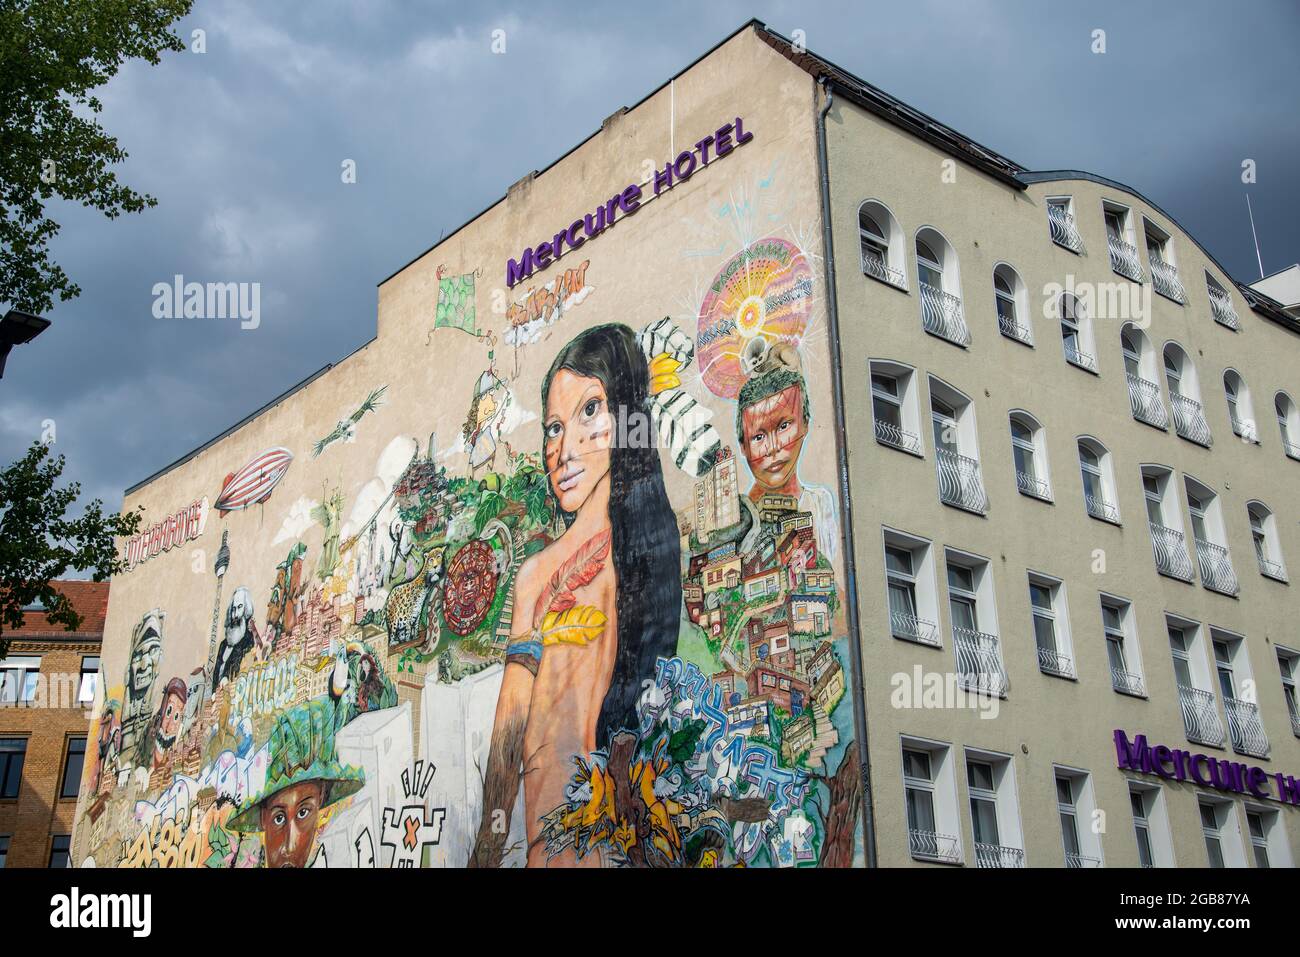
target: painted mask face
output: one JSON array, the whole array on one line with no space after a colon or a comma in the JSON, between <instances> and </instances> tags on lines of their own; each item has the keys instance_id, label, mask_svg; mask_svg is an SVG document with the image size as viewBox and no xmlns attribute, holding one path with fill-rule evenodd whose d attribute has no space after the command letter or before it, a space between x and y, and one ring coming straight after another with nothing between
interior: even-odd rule
<instances>
[{"instance_id":1,"label":"painted mask face","mask_svg":"<svg viewBox=\"0 0 1300 957\"><path fill-rule=\"evenodd\" d=\"M566 368L556 373L550 385L545 413L545 461L551 487L562 509L570 513L577 512L610 470L613 418L608 406L606 392L600 380L578 375Z\"/></svg>"},{"instance_id":2,"label":"painted mask face","mask_svg":"<svg viewBox=\"0 0 1300 957\"><path fill-rule=\"evenodd\" d=\"M159 730L159 744L165 747L170 747L174 742L178 732L184 711L184 705L177 695L169 695L163 709Z\"/></svg>"},{"instance_id":3,"label":"painted mask face","mask_svg":"<svg viewBox=\"0 0 1300 957\"><path fill-rule=\"evenodd\" d=\"M779 491L786 488L794 478L808 426L803 417L803 389L796 384L751 405L742 410L743 444L746 457L757 483L768 490Z\"/></svg>"},{"instance_id":4,"label":"painted mask face","mask_svg":"<svg viewBox=\"0 0 1300 957\"><path fill-rule=\"evenodd\" d=\"M315 842L324 795L324 784L319 781L308 781L284 789L269 797L262 806L261 821L265 839L266 863L268 867L277 868L289 867L306 868Z\"/></svg>"}]
</instances>

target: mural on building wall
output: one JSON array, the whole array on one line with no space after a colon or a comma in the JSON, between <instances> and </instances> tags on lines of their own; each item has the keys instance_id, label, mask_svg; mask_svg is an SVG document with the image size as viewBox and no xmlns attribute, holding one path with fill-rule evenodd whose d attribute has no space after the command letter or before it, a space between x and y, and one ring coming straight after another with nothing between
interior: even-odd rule
<instances>
[{"instance_id":1,"label":"mural on building wall","mask_svg":"<svg viewBox=\"0 0 1300 957\"><path fill-rule=\"evenodd\" d=\"M106 688L86 772L82 848L99 866L849 866L859 855L860 776L853 727L848 651L834 564L839 533L834 494L805 478L804 447L816 414L803 367L812 303L811 269L795 243L770 235L746 244L718 266L691 326L671 319L565 328L564 317L590 294L586 261L523 295L508 311L504 339L531 363L550 348L540 388L496 367L496 335L477 326L473 272L439 279L434 327L468 332L488 346L485 367L474 381L463 426L448 442L395 434L355 489L325 471L317 497L281 504L273 541L239 541L223 526L220 550L190 593L208 634L178 675L159 672L168 609L149 609L133 628L122 684ZM290 448L276 446L225 479L214 507L223 514L266 501L295 458ZM389 385L379 385L312 448L312 459L349 438L360 422L376 431ZM266 555L262 573L248 572L252 555Z\"/></svg>"}]
</instances>

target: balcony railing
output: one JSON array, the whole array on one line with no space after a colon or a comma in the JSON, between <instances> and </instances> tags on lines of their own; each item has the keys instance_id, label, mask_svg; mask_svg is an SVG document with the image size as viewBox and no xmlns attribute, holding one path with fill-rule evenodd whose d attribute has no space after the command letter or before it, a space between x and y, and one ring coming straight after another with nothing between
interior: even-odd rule
<instances>
[{"instance_id":1,"label":"balcony railing","mask_svg":"<svg viewBox=\"0 0 1300 957\"><path fill-rule=\"evenodd\" d=\"M1210 285L1208 292L1214 319L1223 325L1235 331L1240 329L1240 322L1230 298L1227 293Z\"/></svg>"},{"instance_id":2,"label":"balcony railing","mask_svg":"<svg viewBox=\"0 0 1300 957\"><path fill-rule=\"evenodd\" d=\"M919 860L947 863L960 863L961 859L960 843L955 836L924 830L909 828L909 843L911 856Z\"/></svg>"},{"instance_id":3,"label":"balcony railing","mask_svg":"<svg viewBox=\"0 0 1300 957\"><path fill-rule=\"evenodd\" d=\"M1146 695L1143 681L1140 675L1111 667L1112 686L1114 690L1120 693L1142 697Z\"/></svg>"},{"instance_id":4,"label":"balcony railing","mask_svg":"<svg viewBox=\"0 0 1300 957\"><path fill-rule=\"evenodd\" d=\"M902 271L890 267L879 253L864 249L862 256L863 273L881 281L899 288L906 288L906 280Z\"/></svg>"},{"instance_id":5,"label":"balcony railing","mask_svg":"<svg viewBox=\"0 0 1300 957\"><path fill-rule=\"evenodd\" d=\"M1195 400L1176 392L1170 392L1170 398L1176 432L1183 438L1209 448L1212 444L1212 437L1201 404Z\"/></svg>"},{"instance_id":6,"label":"balcony railing","mask_svg":"<svg viewBox=\"0 0 1300 957\"><path fill-rule=\"evenodd\" d=\"M1257 704L1237 698L1225 696L1224 701L1232 747L1235 752L1266 759L1269 754L1269 743L1262 724Z\"/></svg>"},{"instance_id":7,"label":"balcony railing","mask_svg":"<svg viewBox=\"0 0 1300 957\"><path fill-rule=\"evenodd\" d=\"M975 842L974 847L977 868L1023 868L1025 864L1025 853L1023 849L993 844Z\"/></svg>"},{"instance_id":8,"label":"balcony railing","mask_svg":"<svg viewBox=\"0 0 1300 957\"><path fill-rule=\"evenodd\" d=\"M1232 414L1231 419L1231 425L1233 433L1244 440L1258 444L1259 441L1257 429L1253 420L1242 419Z\"/></svg>"},{"instance_id":9,"label":"balcony railing","mask_svg":"<svg viewBox=\"0 0 1300 957\"><path fill-rule=\"evenodd\" d=\"M1069 363L1092 372L1097 372L1097 365L1095 357L1078 349L1067 342L1064 346L1065 357Z\"/></svg>"},{"instance_id":10,"label":"balcony railing","mask_svg":"<svg viewBox=\"0 0 1300 957\"><path fill-rule=\"evenodd\" d=\"M1154 254L1149 256L1152 271L1153 285L1156 292L1180 304L1185 303L1185 291L1180 282L1176 266L1163 260Z\"/></svg>"},{"instance_id":11,"label":"balcony railing","mask_svg":"<svg viewBox=\"0 0 1300 957\"><path fill-rule=\"evenodd\" d=\"M1065 856L1066 867L1071 869L1094 868L1098 868L1102 865L1100 859L1086 855L1067 852Z\"/></svg>"},{"instance_id":12,"label":"balcony railing","mask_svg":"<svg viewBox=\"0 0 1300 957\"><path fill-rule=\"evenodd\" d=\"M1138 420L1162 429L1167 428L1168 421L1167 413L1157 384L1130 373L1126 373L1131 407L1134 418Z\"/></svg>"},{"instance_id":13,"label":"balcony railing","mask_svg":"<svg viewBox=\"0 0 1300 957\"><path fill-rule=\"evenodd\" d=\"M1287 582L1288 578L1284 568L1281 564L1261 555L1257 554L1257 559L1259 567L1260 573L1265 576L1283 582Z\"/></svg>"},{"instance_id":14,"label":"balcony railing","mask_svg":"<svg viewBox=\"0 0 1300 957\"><path fill-rule=\"evenodd\" d=\"M1157 568L1160 573L1188 582L1193 581L1193 569L1183 533L1153 522L1149 523Z\"/></svg>"},{"instance_id":15,"label":"balcony railing","mask_svg":"<svg viewBox=\"0 0 1300 957\"><path fill-rule=\"evenodd\" d=\"M1143 276L1137 249L1134 245L1108 233L1108 244L1112 268L1114 272L1139 283L1143 281Z\"/></svg>"},{"instance_id":16,"label":"balcony railing","mask_svg":"<svg viewBox=\"0 0 1300 957\"><path fill-rule=\"evenodd\" d=\"M1221 747L1225 742L1226 736L1217 710L1214 693L1179 684L1178 689L1181 709L1186 736L1191 741L1211 746Z\"/></svg>"},{"instance_id":17,"label":"balcony railing","mask_svg":"<svg viewBox=\"0 0 1300 957\"><path fill-rule=\"evenodd\" d=\"M1048 674L1069 678L1075 677L1072 661L1070 657L1058 651L1040 646L1037 650L1040 670Z\"/></svg>"},{"instance_id":18,"label":"balcony railing","mask_svg":"<svg viewBox=\"0 0 1300 957\"><path fill-rule=\"evenodd\" d=\"M1239 591L1239 584L1231 563L1228 551L1225 547L1199 538L1194 540L1202 584L1208 589L1234 597Z\"/></svg>"},{"instance_id":19,"label":"balcony railing","mask_svg":"<svg viewBox=\"0 0 1300 957\"><path fill-rule=\"evenodd\" d=\"M1289 711L1292 729L1295 736L1300 737L1300 715L1293 711Z\"/></svg>"},{"instance_id":20,"label":"balcony railing","mask_svg":"<svg viewBox=\"0 0 1300 957\"><path fill-rule=\"evenodd\" d=\"M1284 452L1288 457L1296 460L1300 460L1300 446L1284 437L1282 441Z\"/></svg>"},{"instance_id":21,"label":"balcony railing","mask_svg":"<svg viewBox=\"0 0 1300 957\"><path fill-rule=\"evenodd\" d=\"M999 652L999 640L996 636L960 627L954 625L953 633L957 664L958 681L964 688L999 696L1007 694L1009 684Z\"/></svg>"},{"instance_id":22,"label":"balcony railing","mask_svg":"<svg viewBox=\"0 0 1300 957\"><path fill-rule=\"evenodd\" d=\"M1031 333L1028 327L1018 322L1015 317L999 313L998 318L1000 332L1004 336L1021 342L1028 345L1032 345Z\"/></svg>"},{"instance_id":23,"label":"balcony railing","mask_svg":"<svg viewBox=\"0 0 1300 957\"><path fill-rule=\"evenodd\" d=\"M936 624L913 615L891 611L891 631L894 637L938 647L942 644Z\"/></svg>"},{"instance_id":24,"label":"balcony railing","mask_svg":"<svg viewBox=\"0 0 1300 957\"><path fill-rule=\"evenodd\" d=\"M875 422L875 433L877 440L883 444L918 455L922 453L920 437L915 434L878 418Z\"/></svg>"},{"instance_id":25,"label":"balcony railing","mask_svg":"<svg viewBox=\"0 0 1300 957\"><path fill-rule=\"evenodd\" d=\"M920 283L922 320L926 331L959 345L968 347L972 337L964 320L961 300L956 296L924 283Z\"/></svg>"},{"instance_id":26,"label":"balcony railing","mask_svg":"<svg viewBox=\"0 0 1300 957\"><path fill-rule=\"evenodd\" d=\"M1017 485L1020 493L1046 501L1051 501L1050 487L1046 481L1016 469Z\"/></svg>"},{"instance_id":27,"label":"balcony railing","mask_svg":"<svg viewBox=\"0 0 1300 957\"><path fill-rule=\"evenodd\" d=\"M988 509L988 501L982 484L979 463L976 459L940 448L936 452L939 493L942 502L970 511L982 514Z\"/></svg>"},{"instance_id":28,"label":"balcony railing","mask_svg":"<svg viewBox=\"0 0 1300 957\"><path fill-rule=\"evenodd\" d=\"M1112 504L1099 497L1091 495L1085 493L1085 502L1088 513L1093 517L1106 522L1117 525L1121 524L1118 509Z\"/></svg>"},{"instance_id":29,"label":"balcony railing","mask_svg":"<svg viewBox=\"0 0 1300 957\"><path fill-rule=\"evenodd\" d=\"M1076 253L1081 254L1085 252L1084 244L1073 217L1065 208L1049 203L1047 207L1050 234L1053 242Z\"/></svg>"}]
</instances>

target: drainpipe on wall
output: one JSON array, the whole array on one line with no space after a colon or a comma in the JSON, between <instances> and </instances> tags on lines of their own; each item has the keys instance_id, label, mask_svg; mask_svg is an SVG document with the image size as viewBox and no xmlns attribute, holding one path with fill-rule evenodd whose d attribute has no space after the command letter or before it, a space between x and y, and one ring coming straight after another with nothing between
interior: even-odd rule
<instances>
[{"instance_id":1,"label":"drainpipe on wall","mask_svg":"<svg viewBox=\"0 0 1300 957\"><path fill-rule=\"evenodd\" d=\"M833 101L833 90L824 76L817 81L825 96L825 102L817 114L817 143L828 299L829 339L832 359L831 368L836 420L836 445L842 514L841 529L844 551L846 610L855 680L853 698L862 787L863 834L867 867L878 867L870 768L867 715L865 705L865 675L861 643L856 584L857 580L846 434L845 409L838 317L835 265L831 219L831 205L825 121Z\"/></svg>"}]
</instances>

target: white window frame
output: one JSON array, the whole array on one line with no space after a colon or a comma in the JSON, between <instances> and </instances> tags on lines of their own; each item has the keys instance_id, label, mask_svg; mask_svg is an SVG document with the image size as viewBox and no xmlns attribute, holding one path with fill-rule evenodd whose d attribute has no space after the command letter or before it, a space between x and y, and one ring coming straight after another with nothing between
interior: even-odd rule
<instances>
[{"instance_id":1,"label":"white window frame","mask_svg":"<svg viewBox=\"0 0 1300 957\"><path fill-rule=\"evenodd\" d=\"M1025 496L1051 503L1053 499L1052 486L1046 448L1045 431L1036 417L1022 409L1013 409L1008 416L1008 426L1012 449L1012 464L1018 491ZM1027 458L1033 473L1024 474L1016 460L1017 449ZM1017 424L1029 433L1028 440L1017 436L1015 430Z\"/></svg>"},{"instance_id":2,"label":"white window frame","mask_svg":"<svg viewBox=\"0 0 1300 957\"><path fill-rule=\"evenodd\" d=\"M1129 780L1130 808L1132 812L1132 798L1137 797L1142 804L1143 816L1140 823L1137 814L1133 814L1134 820L1135 842L1140 824L1144 825L1152 859L1151 868L1171 868L1176 866L1164 792L1160 786Z\"/></svg>"},{"instance_id":3,"label":"white window frame","mask_svg":"<svg viewBox=\"0 0 1300 957\"><path fill-rule=\"evenodd\" d=\"M882 526L882 553L885 564L886 600L885 608L890 618L890 631L894 638L942 648L934 552L931 541L891 528ZM896 618L890 591L891 582L911 586L916 619L915 628L908 633L909 623ZM911 558L912 572L910 576L890 569L887 551L892 548L908 552Z\"/></svg>"},{"instance_id":4,"label":"white window frame","mask_svg":"<svg viewBox=\"0 0 1300 957\"><path fill-rule=\"evenodd\" d=\"M1049 676L1075 680L1077 676L1064 583L1060 579L1030 570L1027 576L1031 625L1031 633L1034 637L1040 671ZM1051 628L1054 646L1046 650L1039 642L1038 621ZM1040 604L1034 600L1037 588L1037 594L1045 593L1046 604Z\"/></svg>"},{"instance_id":5,"label":"white window frame","mask_svg":"<svg viewBox=\"0 0 1300 957\"><path fill-rule=\"evenodd\" d=\"M1010 755L977 748L966 748L964 752L967 799L967 812L970 817L970 833L977 866L1025 867L1024 839L1019 809L1013 762ZM975 835L975 800L988 800L993 802L999 839L996 845L982 848ZM992 770L992 790L977 787L970 782L972 763L984 764Z\"/></svg>"},{"instance_id":6,"label":"white window frame","mask_svg":"<svg viewBox=\"0 0 1300 957\"><path fill-rule=\"evenodd\" d=\"M890 360L873 359L868 361L869 383L874 434L878 443L921 458L925 458L925 436L920 417L918 375L913 367ZM896 426L888 422L882 422L876 411L876 400L897 407L900 425ZM893 380L896 390L895 396L876 386L877 376Z\"/></svg>"},{"instance_id":7,"label":"white window frame","mask_svg":"<svg viewBox=\"0 0 1300 957\"><path fill-rule=\"evenodd\" d=\"M1061 845L1067 867L1104 867L1104 854L1099 835L1094 832L1092 825L1096 805L1091 773L1085 770L1053 764L1053 792L1057 797L1058 818L1062 819L1068 815L1073 817L1075 834L1079 850L1071 853L1066 837L1063 819L1059 823ZM1058 782L1062 779L1069 780L1071 787L1071 800L1068 804L1061 797ZM1072 853L1076 860L1072 861Z\"/></svg>"},{"instance_id":8,"label":"white window frame","mask_svg":"<svg viewBox=\"0 0 1300 957\"><path fill-rule=\"evenodd\" d=\"M31 705L38 695L41 665L41 655L15 654L0 661L0 705L21 707Z\"/></svg>"},{"instance_id":9,"label":"white window frame","mask_svg":"<svg viewBox=\"0 0 1300 957\"><path fill-rule=\"evenodd\" d=\"M1092 518L1115 525L1122 525L1111 454L1106 446L1093 436L1081 435L1076 438L1076 451L1080 472L1081 489L1086 511ZM1101 496L1091 496L1096 506L1090 507L1087 486L1083 479L1084 472L1095 477ZM1084 448L1098 461L1095 466L1085 461Z\"/></svg>"},{"instance_id":10,"label":"white window frame","mask_svg":"<svg viewBox=\"0 0 1300 957\"><path fill-rule=\"evenodd\" d=\"M1264 503L1258 500L1247 501L1248 522L1261 575L1286 583L1288 578L1285 560L1281 551L1276 519L1272 510Z\"/></svg>"},{"instance_id":11,"label":"white window frame","mask_svg":"<svg viewBox=\"0 0 1300 957\"><path fill-rule=\"evenodd\" d=\"M960 826L954 770L955 761L950 743L904 735L901 739L899 755L901 776L904 792L904 809L908 808L908 790L929 793L934 822L933 841L929 837L919 840L913 836L912 822L907 822L909 837L909 851L913 859L930 863L954 864L959 865L964 862L964 852ZM929 779L925 780L908 774L905 754L908 750L922 752L929 756Z\"/></svg>"},{"instance_id":12,"label":"white window frame","mask_svg":"<svg viewBox=\"0 0 1300 957\"><path fill-rule=\"evenodd\" d=\"M1102 592L1099 601L1103 638L1106 644L1106 659L1113 690L1117 693L1146 699L1147 693L1140 644L1136 634L1135 615L1131 601L1122 597ZM1116 668L1110 653L1111 646L1117 644L1126 679L1120 679L1115 675ZM1106 609L1114 610L1119 622L1118 627L1113 627L1107 622ZM1136 682L1129 681L1128 678L1135 678ZM1124 687L1119 686L1120 681L1124 682Z\"/></svg>"},{"instance_id":13,"label":"white window frame","mask_svg":"<svg viewBox=\"0 0 1300 957\"><path fill-rule=\"evenodd\" d=\"M1067 363L1095 375L1099 373L1092 319L1083 300L1072 292L1066 291L1057 296L1055 307L1061 333L1063 353ZM1073 338L1073 348L1069 342Z\"/></svg>"},{"instance_id":14,"label":"white window frame","mask_svg":"<svg viewBox=\"0 0 1300 957\"><path fill-rule=\"evenodd\" d=\"M1217 840L1224 868L1243 868L1247 866L1240 821L1237 814L1235 801L1198 794L1198 810L1208 866L1214 867L1209 845L1211 839ZM1214 815L1214 824L1210 825L1203 816L1201 808L1210 808Z\"/></svg>"},{"instance_id":15,"label":"white window frame","mask_svg":"<svg viewBox=\"0 0 1300 957\"><path fill-rule=\"evenodd\" d=\"M1231 429L1235 435L1256 445L1260 444L1259 430L1254 411L1250 390L1243 376L1233 368L1229 368L1224 371L1223 378L1224 393L1227 404Z\"/></svg>"},{"instance_id":16,"label":"white window frame","mask_svg":"<svg viewBox=\"0 0 1300 957\"><path fill-rule=\"evenodd\" d=\"M993 279L995 312L1000 332L1004 337L1032 348L1034 344L1027 289L1018 271L1007 262L998 262L993 269ZM1004 323L1000 306L1003 302L1010 307L1010 322ZM1006 286L1006 290L999 288L999 279Z\"/></svg>"},{"instance_id":17,"label":"white window frame","mask_svg":"<svg viewBox=\"0 0 1300 957\"><path fill-rule=\"evenodd\" d=\"M858 209L858 236L861 267L864 275L893 288L908 291L903 232L892 211L888 206L876 199L868 199L860 203ZM883 252L879 257L884 267L884 276L870 270L866 263L868 246L878 253ZM878 226L879 234L873 234L863 227L861 220L864 213Z\"/></svg>"}]
</instances>

